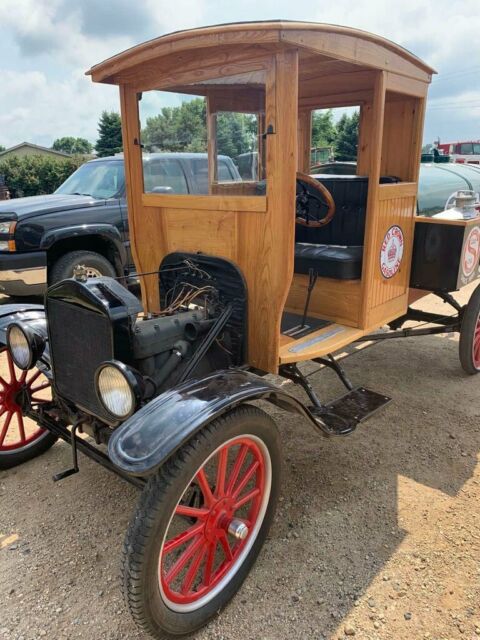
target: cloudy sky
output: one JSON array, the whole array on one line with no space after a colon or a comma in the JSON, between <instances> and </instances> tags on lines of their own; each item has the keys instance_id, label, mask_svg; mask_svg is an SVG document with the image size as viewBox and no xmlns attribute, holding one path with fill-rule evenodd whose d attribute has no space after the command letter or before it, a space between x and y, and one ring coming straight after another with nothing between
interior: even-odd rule
<instances>
[{"instance_id":1,"label":"cloudy sky","mask_svg":"<svg viewBox=\"0 0 480 640\"><path fill-rule=\"evenodd\" d=\"M94 143L98 118L103 109L118 110L118 93L115 87L93 84L84 74L86 69L111 55L142 41L175 30L217 23L278 18L333 23L365 29L394 40L423 58L438 71L430 90L424 142L430 142L438 136L445 141L480 139L480 0L335 0L329 3L310 0L244 0L235 3L206 0L0 0L0 144L9 147L25 140L48 146L58 137L69 135L86 137Z\"/></svg>"}]
</instances>

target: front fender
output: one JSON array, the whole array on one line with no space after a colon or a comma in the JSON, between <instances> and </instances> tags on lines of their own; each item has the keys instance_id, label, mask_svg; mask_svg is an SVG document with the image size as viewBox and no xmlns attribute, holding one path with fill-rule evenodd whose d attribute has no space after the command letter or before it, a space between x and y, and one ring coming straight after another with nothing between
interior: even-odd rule
<instances>
[{"instance_id":1,"label":"front fender","mask_svg":"<svg viewBox=\"0 0 480 640\"><path fill-rule=\"evenodd\" d=\"M6 332L9 325L15 321L20 321L30 326L47 340L46 346L40 362L38 363L38 367L49 377L51 377L50 364L50 360L47 335L47 328L45 312L43 305L29 304L6 304L0 306L0 348L6 346Z\"/></svg>"},{"instance_id":2,"label":"front fender","mask_svg":"<svg viewBox=\"0 0 480 640\"><path fill-rule=\"evenodd\" d=\"M157 469L180 447L205 425L229 410L248 400L266 400L286 410L299 413L309 420L316 428L326 435L320 420L315 419L310 412L301 402L278 386L259 376L243 370L224 370L200 380L191 380L158 396L132 416L116 429L110 439L108 447L109 457L116 466L130 475L141 476L149 475Z\"/></svg>"},{"instance_id":3,"label":"front fender","mask_svg":"<svg viewBox=\"0 0 480 640\"><path fill-rule=\"evenodd\" d=\"M118 252L122 263L125 264L126 258L126 250L119 231L114 225L103 223L75 225L50 230L46 232L42 238L40 248L47 251L51 246L60 241L85 236L98 236L113 244Z\"/></svg>"}]
</instances>

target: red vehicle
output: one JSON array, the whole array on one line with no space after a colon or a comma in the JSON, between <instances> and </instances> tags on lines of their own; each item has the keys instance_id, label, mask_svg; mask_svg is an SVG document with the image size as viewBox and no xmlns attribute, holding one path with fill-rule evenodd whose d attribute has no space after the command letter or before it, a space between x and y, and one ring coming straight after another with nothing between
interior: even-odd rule
<instances>
[{"instance_id":1,"label":"red vehicle","mask_svg":"<svg viewBox=\"0 0 480 640\"><path fill-rule=\"evenodd\" d=\"M461 163L480 164L480 140L475 141L471 141L448 143L439 143L436 145L440 153L450 156L452 162Z\"/></svg>"}]
</instances>

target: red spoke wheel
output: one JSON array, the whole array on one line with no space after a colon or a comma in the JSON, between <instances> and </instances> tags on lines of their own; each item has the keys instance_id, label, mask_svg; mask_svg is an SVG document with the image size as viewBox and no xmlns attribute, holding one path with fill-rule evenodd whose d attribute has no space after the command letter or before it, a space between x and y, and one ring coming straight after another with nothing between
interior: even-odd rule
<instances>
[{"instance_id":1,"label":"red spoke wheel","mask_svg":"<svg viewBox=\"0 0 480 640\"><path fill-rule=\"evenodd\" d=\"M202 626L226 604L240 587L259 553L273 518L279 489L281 460L279 435L275 424L268 415L254 407L246 405L211 423L173 456L147 484L127 534L124 550L124 594L132 615L140 626L155 636L188 634Z\"/></svg>"},{"instance_id":2,"label":"red spoke wheel","mask_svg":"<svg viewBox=\"0 0 480 640\"><path fill-rule=\"evenodd\" d=\"M40 370L34 369L27 371L22 371L16 367L7 349L3 348L0 352L0 469L6 469L31 459L42 453L54 443L56 439L53 435L41 428L31 419L25 417L22 407L26 401L33 407L51 399L51 389L50 382Z\"/></svg>"},{"instance_id":3,"label":"red spoke wheel","mask_svg":"<svg viewBox=\"0 0 480 640\"><path fill-rule=\"evenodd\" d=\"M472 375L480 372L480 284L474 291L465 309L461 327L459 349L459 353L461 364L466 373Z\"/></svg>"}]
</instances>

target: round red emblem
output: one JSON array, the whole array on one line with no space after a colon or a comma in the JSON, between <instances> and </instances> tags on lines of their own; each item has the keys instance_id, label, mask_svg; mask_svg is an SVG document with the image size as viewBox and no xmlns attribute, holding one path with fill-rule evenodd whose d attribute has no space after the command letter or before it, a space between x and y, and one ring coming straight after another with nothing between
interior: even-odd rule
<instances>
[{"instance_id":1,"label":"round red emblem","mask_svg":"<svg viewBox=\"0 0 480 640\"><path fill-rule=\"evenodd\" d=\"M380 257L380 266L383 277L387 279L392 278L399 270L403 256L404 246L404 238L402 230L399 226L395 225L387 230L381 246Z\"/></svg>"},{"instance_id":2,"label":"round red emblem","mask_svg":"<svg viewBox=\"0 0 480 640\"><path fill-rule=\"evenodd\" d=\"M465 277L470 277L479 263L480 255L480 228L477 225L470 230L464 246L464 250L462 264L462 270Z\"/></svg>"}]
</instances>

